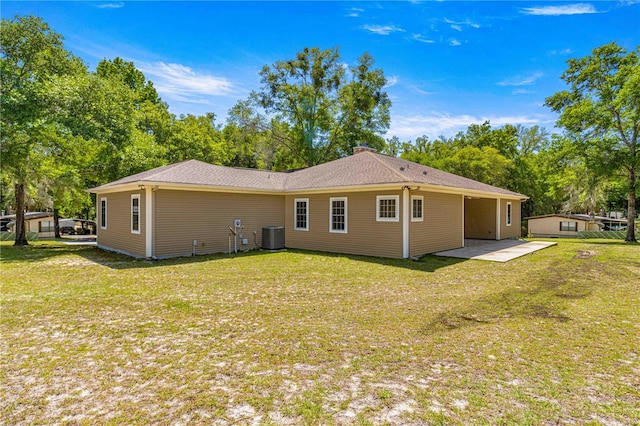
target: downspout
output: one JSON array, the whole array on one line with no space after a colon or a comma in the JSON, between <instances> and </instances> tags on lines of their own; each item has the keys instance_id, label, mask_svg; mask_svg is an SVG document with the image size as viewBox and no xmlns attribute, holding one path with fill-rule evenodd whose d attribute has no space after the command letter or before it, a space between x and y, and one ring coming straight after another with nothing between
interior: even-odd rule
<instances>
[{"instance_id":1,"label":"downspout","mask_svg":"<svg viewBox=\"0 0 640 426\"><path fill-rule=\"evenodd\" d=\"M403 258L406 259L410 257L410 189L407 185L402 188L403 194L403 222L402 226L403 238Z\"/></svg>"}]
</instances>

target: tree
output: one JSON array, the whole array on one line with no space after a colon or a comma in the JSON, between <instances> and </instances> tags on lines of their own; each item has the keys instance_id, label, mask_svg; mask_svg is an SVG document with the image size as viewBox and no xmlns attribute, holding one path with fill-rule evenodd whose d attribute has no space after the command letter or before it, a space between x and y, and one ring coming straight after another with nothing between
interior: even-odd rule
<instances>
[{"instance_id":1,"label":"tree","mask_svg":"<svg viewBox=\"0 0 640 426\"><path fill-rule=\"evenodd\" d=\"M51 94L49 83L56 76L86 74L86 68L83 63L64 48L62 36L50 29L48 25L39 18L30 16L10 20L2 19L0 27L0 149L4 171L10 175L14 185L16 217L16 230L15 245L28 245L24 228L25 198L25 187L30 179L34 177L47 154L52 148L46 134L56 130L56 103Z\"/></svg>"},{"instance_id":2,"label":"tree","mask_svg":"<svg viewBox=\"0 0 640 426\"><path fill-rule=\"evenodd\" d=\"M349 154L358 143L366 143L381 150L384 146L384 140L381 136L389 126L389 113L390 101L383 89L386 83L382 70L372 68L374 59L366 53L360 57L357 65L350 68L348 77L337 48L322 50L318 48L304 48L294 59L276 62L273 66L265 66L260 73L263 88L251 96L255 104L273 116L278 127L287 129L287 133L273 132L274 137L290 152L293 167L313 166Z\"/></svg>"},{"instance_id":3,"label":"tree","mask_svg":"<svg viewBox=\"0 0 640 426\"><path fill-rule=\"evenodd\" d=\"M586 165L599 176L614 175L621 173L626 177L627 209L628 220L625 241L636 242L635 233L636 200L638 181L638 168L640 164L640 155L638 151L638 135L640 131L640 46L630 52L613 42L593 50L592 55L568 61L568 69L560 76L569 86L569 90L561 91L546 99L546 105L560 114L557 124L578 137L574 138L580 152L584 152Z\"/></svg>"}]
</instances>

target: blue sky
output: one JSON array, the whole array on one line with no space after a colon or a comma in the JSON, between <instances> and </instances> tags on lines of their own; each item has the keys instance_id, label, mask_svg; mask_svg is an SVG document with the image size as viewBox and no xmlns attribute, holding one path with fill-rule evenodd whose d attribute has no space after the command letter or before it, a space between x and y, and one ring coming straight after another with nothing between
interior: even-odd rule
<instances>
[{"instance_id":1,"label":"blue sky","mask_svg":"<svg viewBox=\"0 0 640 426\"><path fill-rule=\"evenodd\" d=\"M168 1L54 2L2 1L1 12L3 18L32 14L42 17L54 29L65 37L65 46L94 69L100 60L119 56L134 63L155 85L161 96L175 114L200 114L214 112L222 124L230 107L260 87L258 72L265 65L290 58L305 47L339 47L343 61L351 66L364 51L372 55L388 79L387 91L392 101L391 126L386 137L397 136L406 141L425 134L434 139L440 135L450 136L472 124L490 120L493 126L519 123L529 126L537 124L552 130L557 116L542 104L545 98L565 87L559 77L566 68L566 59L588 55L594 47L613 41L630 50L640 45L640 1L558 2L540 1L519 1L305 2L222 2L214 1L172 2Z\"/></svg>"}]
</instances>

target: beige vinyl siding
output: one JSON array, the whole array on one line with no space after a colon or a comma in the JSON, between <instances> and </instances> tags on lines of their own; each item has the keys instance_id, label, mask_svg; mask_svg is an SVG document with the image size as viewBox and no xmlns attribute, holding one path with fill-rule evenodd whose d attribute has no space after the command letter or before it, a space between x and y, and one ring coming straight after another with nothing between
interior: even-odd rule
<instances>
[{"instance_id":1,"label":"beige vinyl siding","mask_svg":"<svg viewBox=\"0 0 640 426\"><path fill-rule=\"evenodd\" d=\"M97 231L97 241L99 246L105 248L118 251L140 257L145 257L146 242L145 237L146 228L145 217L146 208L144 191L130 191L126 192L103 194L98 194L97 199L98 222ZM131 233L131 194L140 194L140 233ZM100 201L103 197L107 199L107 228L103 230L100 226Z\"/></svg>"},{"instance_id":2,"label":"beige vinyl siding","mask_svg":"<svg viewBox=\"0 0 640 426\"><path fill-rule=\"evenodd\" d=\"M265 195L166 190L158 190L154 192L155 216L154 256L158 257L191 256L193 248L193 240L197 240L196 254L229 252L229 226L233 227L234 219L240 219L244 228L241 232L244 238L248 239L248 244L243 245L238 235L237 249L241 251L255 248L253 230L257 232L257 244L261 245L263 226L284 226L284 197L276 195Z\"/></svg>"},{"instance_id":3,"label":"beige vinyl siding","mask_svg":"<svg viewBox=\"0 0 640 426\"><path fill-rule=\"evenodd\" d=\"M500 204L501 206L501 213L500 218L501 228L500 239L519 238L521 235L521 203L517 200L506 200L502 199ZM511 219L511 226L507 226L507 203L511 203L511 210L512 214Z\"/></svg>"},{"instance_id":4,"label":"beige vinyl siding","mask_svg":"<svg viewBox=\"0 0 640 426\"><path fill-rule=\"evenodd\" d=\"M528 233L535 237L555 236L566 237L573 237L577 236L577 232L572 231L560 231L560 222L577 222L577 231L583 231L587 230L587 222L582 220L569 218L557 217L544 217L542 218L528 219Z\"/></svg>"},{"instance_id":5,"label":"beige vinyl siding","mask_svg":"<svg viewBox=\"0 0 640 426\"><path fill-rule=\"evenodd\" d=\"M402 258L402 196L401 191L370 191L368 192L300 195L286 196L285 211L285 231L286 247L292 248L351 254L359 254L379 257ZM329 232L330 198L347 197L347 233ZM400 196L399 218L398 222L382 222L376 220L376 197L381 195ZM309 231L294 231L294 202L295 198L309 198Z\"/></svg>"},{"instance_id":6,"label":"beige vinyl siding","mask_svg":"<svg viewBox=\"0 0 640 426\"><path fill-rule=\"evenodd\" d=\"M424 220L420 222L410 222L410 257L450 249L462 247L463 219L463 196L456 194L435 193L420 191L412 191L412 195L424 196Z\"/></svg>"},{"instance_id":7,"label":"beige vinyl siding","mask_svg":"<svg viewBox=\"0 0 640 426\"><path fill-rule=\"evenodd\" d=\"M483 199L465 199L465 238L474 239L496 239L496 199L481 198Z\"/></svg>"}]
</instances>

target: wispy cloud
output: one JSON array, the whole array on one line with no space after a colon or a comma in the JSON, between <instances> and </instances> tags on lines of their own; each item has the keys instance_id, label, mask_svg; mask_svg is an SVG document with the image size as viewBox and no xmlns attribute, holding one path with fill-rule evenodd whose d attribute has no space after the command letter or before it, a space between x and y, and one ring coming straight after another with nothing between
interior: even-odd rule
<instances>
[{"instance_id":1,"label":"wispy cloud","mask_svg":"<svg viewBox=\"0 0 640 426\"><path fill-rule=\"evenodd\" d=\"M549 55L556 56L560 56L569 55L573 53L573 50L572 50L568 48L566 49L553 50L549 52Z\"/></svg>"},{"instance_id":2,"label":"wispy cloud","mask_svg":"<svg viewBox=\"0 0 640 426\"><path fill-rule=\"evenodd\" d=\"M426 38L421 34L419 34L415 33L417 34L412 34L412 39L419 42L424 43L430 44L435 43L435 41L431 39Z\"/></svg>"},{"instance_id":3,"label":"wispy cloud","mask_svg":"<svg viewBox=\"0 0 640 426\"><path fill-rule=\"evenodd\" d=\"M512 94L516 95L520 95L531 94L535 93L534 91L523 89L516 89L512 91Z\"/></svg>"},{"instance_id":4,"label":"wispy cloud","mask_svg":"<svg viewBox=\"0 0 640 426\"><path fill-rule=\"evenodd\" d=\"M156 62L154 63L141 63L137 66L145 75L148 78L154 82L154 85L160 95L166 100L177 100L182 102L197 103L207 103L206 97L211 96L228 96L233 95L236 91L233 83L229 80L225 78L193 70L192 68L180 64L172 63Z\"/></svg>"},{"instance_id":5,"label":"wispy cloud","mask_svg":"<svg viewBox=\"0 0 640 426\"><path fill-rule=\"evenodd\" d=\"M386 79L386 83L384 87L387 88L392 87L398 84L399 80L400 79L396 76L391 76Z\"/></svg>"},{"instance_id":6,"label":"wispy cloud","mask_svg":"<svg viewBox=\"0 0 640 426\"><path fill-rule=\"evenodd\" d=\"M460 46L462 43L458 40L454 38L449 40L449 44L452 46Z\"/></svg>"},{"instance_id":7,"label":"wispy cloud","mask_svg":"<svg viewBox=\"0 0 640 426\"><path fill-rule=\"evenodd\" d=\"M97 4L96 6L97 8L106 9L118 9L124 7L124 2L118 2L116 3L107 3Z\"/></svg>"},{"instance_id":8,"label":"wispy cloud","mask_svg":"<svg viewBox=\"0 0 640 426\"><path fill-rule=\"evenodd\" d=\"M598 13L598 12L593 5L586 3L579 3L575 4L571 4L556 6L547 6L524 8L520 12L530 15L557 16L566 15L589 14Z\"/></svg>"},{"instance_id":9,"label":"wispy cloud","mask_svg":"<svg viewBox=\"0 0 640 426\"><path fill-rule=\"evenodd\" d=\"M390 129L387 133L387 137L398 136L402 140L413 140L419 136L426 135L433 139L441 135L448 137L455 135L457 132L466 130L470 124L480 124L486 121L490 121L491 125L496 127L508 124L517 124L530 125L539 124L544 121L537 117L523 115L503 116L477 116L464 114L456 116L438 112L431 112L426 115L400 116L392 116Z\"/></svg>"},{"instance_id":10,"label":"wispy cloud","mask_svg":"<svg viewBox=\"0 0 640 426\"><path fill-rule=\"evenodd\" d=\"M469 26L476 29L480 28L480 24L475 23L467 19L468 20L462 21L454 21L446 18L445 17L444 22L450 25L452 29L454 29L458 31L462 31L464 26Z\"/></svg>"},{"instance_id":11,"label":"wispy cloud","mask_svg":"<svg viewBox=\"0 0 640 426\"><path fill-rule=\"evenodd\" d=\"M497 83L496 84L500 86L524 86L533 84L540 78L545 74L539 72L529 74L517 76L508 78Z\"/></svg>"},{"instance_id":12,"label":"wispy cloud","mask_svg":"<svg viewBox=\"0 0 640 426\"><path fill-rule=\"evenodd\" d=\"M388 35L394 32L405 32L405 30L394 25L366 25L361 28L366 30L375 34L382 35Z\"/></svg>"},{"instance_id":13,"label":"wispy cloud","mask_svg":"<svg viewBox=\"0 0 640 426\"><path fill-rule=\"evenodd\" d=\"M358 8L351 8L347 9L347 11L348 13L344 16L348 17L352 17L355 18L360 17L360 15L363 11L364 13L364 9Z\"/></svg>"}]
</instances>

